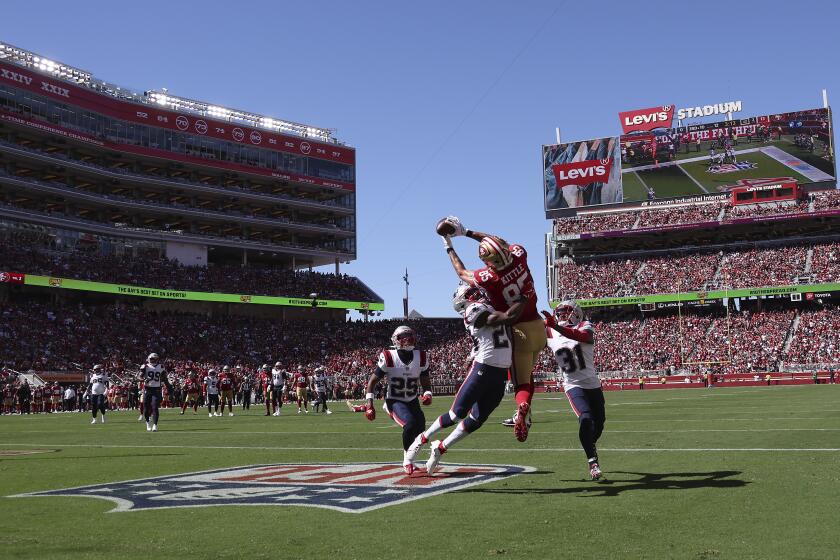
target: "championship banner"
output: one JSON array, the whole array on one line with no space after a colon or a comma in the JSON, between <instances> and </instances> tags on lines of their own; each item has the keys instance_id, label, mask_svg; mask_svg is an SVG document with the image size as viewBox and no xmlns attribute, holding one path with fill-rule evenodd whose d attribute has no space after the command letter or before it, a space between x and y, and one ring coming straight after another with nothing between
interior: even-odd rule
<instances>
[{"instance_id":1,"label":"championship banner","mask_svg":"<svg viewBox=\"0 0 840 560\"><path fill-rule=\"evenodd\" d=\"M779 298L789 298L791 294L811 294L811 300L815 297L822 298L832 297L832 292L840 292L840 283L820 283L822 284L775 286L771 287L743 288L728 290L715 290L703 292L696 292L661 294L608 298L597 298L576 300L582 308L594 308L598 307L665 303L670 302L707 302L727 298L749 298L756 299ZM550 306L555 307L558 302L553 300Z\"/></svg>"},{"instance_id":2,"label":"championship banner","mask_svg":"<svg viewBox=\"0 0 840 560\"><path fill-rule=\"evenodd\" d=\"M161 299L172 299L188 301L204 301L228 303L254 304L305 307L313 307L313 298L294 298L274 296L234 294L207 292L199 292L176 290L171 290L60 278L26 274L24 280L25 285L53 288L67 289L121 295L147 297ZM384 311L384 303L372 302L353 302L349 301L320 299L316 298L314 306L320 308L351 309L357 310Z\"/></svg>"}]
</instances>

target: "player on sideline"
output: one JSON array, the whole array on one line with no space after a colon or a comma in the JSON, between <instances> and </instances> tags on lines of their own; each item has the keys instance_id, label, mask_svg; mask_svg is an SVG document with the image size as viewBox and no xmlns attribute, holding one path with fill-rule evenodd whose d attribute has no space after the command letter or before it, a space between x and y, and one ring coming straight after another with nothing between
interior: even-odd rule
<instances>
[{"instance_id":1,"label":"player on sideline","mask_svg":"<svg viewBox=\"0 0 840 560\"><path fill-rule=\"evenodd\" d=\"M412 461L424 443L440 430L458 423L457 427L442 441L432 441L430 456L426 464L427 474L433 474L443 453L450 447L471 433L479 429L502 400L507 380L507 374L512 362L512 351L508 326L517 322L525 308L524 297L513 303L506 312L496 311L490 304L488 294L481 288L462 283L457 289L453 297L453 308L463 315L465 326L473 341L473 363L467 376L457 393L451 409L436 419L427 430L417 436L406 453L408 461Z\"/></svg>"},{"instance_id":2,"label":"player on sideline","mask_svg":"<svg viewBox=\"0 0 840 560\"><path fill-rule=\"evenodd\" d=\"M221 398L221 410L220 417L224 412L225 404L227 403L230 417L234 416L233 410L233 406L235 382L234 375L230 370L229 366L224 366L222 373L219 377L219 383Z\"/></svg>"},{"instance_id":3,"label":"player on sideline","mask_svg":"<svg viewBox=\"0 0 840 560\"><path fill-rule=\"evenodd\" d=\"M269 408L271 408L273 416L280 416L283 403L284 386L288 374L283 370L278 360L272 370L271 375L265 396L266 400L266 415L269 415Z\"/></svg>"},{"instance_id":4,"label":"player on sideline","mask_svg":"<svg viewBox=\"0 0 840 560\"><path fill-rule=\"evenodd\" d=\"M455 271L461 280L471 285L483 288L487 292L491 306L495 311L506 312L519 298L524 298L524 308L517 323L513 324L511 341L513 352L513 361L511 367L511 377L515 385L516 412L510 422L506 421L506 425L513 425L515 437L521 442L526 441L530 424L529 414L534 390L532 372L539 354L546 345L545 327L537 310L537 296L532 276L527 261L527 253L521 245L508 243L498 237L466 229L457 217L449 216L443 220L448 223L452 233L441 236ZM485 269L467 270L452 246L450 236L466 236L479 242L479 258L486 264Z\"/></svg>"},{"instance_id":5,"label":"player on sideline","mask_svg":"<svg viewBox=\"0 0 840 560\"><path fill-rule=\"evenodd\" d=\"M393 333L391 339L395 348L383 350L378 357L377 368L370 376L366 391L365 416L370 421L375 420L374 397L374 389L383 378L387 378L387 385L384 409L394 421L403 428L402 439L404 452L403 469L409 475L415 471L415 466L408 454L409 446L422 431L425 424L425 416L419 404L428 405L432 402L431 382L428 372L429 367L426 352L415 349L416 337L414 330L407 326L399 326ZM422 387L423 393L419 395Z\"/></svg>"},{"instance_id":6,"label":"player on sideline","mask_svg":"<svg viewBox=\"0 0 840 560\"><path fill-rule=\"evenodd\" d=\"M159 410L162 399L162 393L161 384L165 385L168 391L172 394L173 388L169 381L165 370L159 362L159 356L155 353L151 353L148 357L146 363L141 366L140 373L144 386L143 401L143 416L146 422L146 430L156 432L159 418Z\"/></svg>"},{"instance_id":7,"label":"player on sideline","mask_svg":"<svg viewBox=\"0 0 840 560\"><path fill-rule=\"evenodd\" d=\"M323 412L329 415L333 413L328 409L327 398L327 379L324 366L318 366L315 370L313 378L313 384L317 398L314 408L317 413L318 411L318 406L322 406L322 412Z\"/></svg>"},{"instance_id":8,"label":"player on sideline","mask_svg":"<svg viewBox=\"0 0 840 560\"><path fill-rule=\"evenodd\" d=\"M92 418L91 424L96 424L96 419L97 411L100 411L100 419L101 423L105 423L106 404L106 396L110 383L108 374L101 365L97 364L93 368L90 378L88 391L90 398Z\"/></svg>"},{"instance_id":9,"label":"player on sideline","mask_svg":"<svg viewBox=\"0 0 840 560\"><path fill-rule=\"evenodd\" d=\"M584 319L582 310L574 300L567 300L560 303L555 309L553 315L543 311L548 339L547 344L554 355L559 368L562 372L565 393L579 422L579 439L587 457L591 480L599 480L602 476L596 446L597 441L603 432L605 421L605 401L600 381L594 366L594 355L595 333L592 324Z\"/></svg>"},{"instance_id":10,"label":"player on sideline","mask_svg":"<svg viewBox=\"0 0 840 560\"><path fill-rule=\"evenodd\" d=\"M222 414L219 410L219 378L216 370L211 368L208 372L203 381L204 386L205 400L207 407L209 417L218 416L222 416ZM215 412L213 409L215 406Z\"/></svg>"},{"instance_id":11,"label":"player on sideline","mask_svg":"<svg viewBox=\"0 0 840 560\"><path fill-rule=\"evenodd\" d=\"M296 373L294 375L294 385L296 388L296 396L298 407L297 415L301 413L301 407L303 407L303 411L308 414L309 399L308 394L309 385L308 376L302 366L298 366Z\"/></svg>"},{"instance_id":12,"label":"player on sideline","mask_svg":"<svg viewBox=\"0 0 840 560\"><path fill-rule=\"evenodd\" d=\"M192 406L194 414L196 414L199 404L199 395L201 390L201 386L198 379L195 371L191 369L184 384L185 397L183 401L180 414L183 415L188 407Z\"/></svg>"}]
</instances>

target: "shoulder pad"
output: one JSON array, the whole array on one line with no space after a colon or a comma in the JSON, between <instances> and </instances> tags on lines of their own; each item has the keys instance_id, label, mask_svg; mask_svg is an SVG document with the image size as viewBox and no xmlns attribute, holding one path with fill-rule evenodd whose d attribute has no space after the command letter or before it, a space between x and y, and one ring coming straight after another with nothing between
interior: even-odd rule
<instances>
[{"instance_id":1,"label":"shoulder pad","mask_svg":"<svg viewBox=\"0 0 840 560\"><path fill-rule=\"evenodd\" d=\"M468 306L464 313L464 320L467 325L474 325L477 319L482 315L486 313L491 313L494 311L492 307L484 303L478 302L474 302Z\"/></svg>"},{"instance_id":2,"label":"shoulder pad","mask_svg":"<svg viewBox=\"0 0 840 560\"><path fill-rule=\"evenodd\" d=\"M381 352L377 364L380 369L384 369L386 367L390 368L394 366L394 362L393 357L390 350L386 349Z\"/></svg>"},{"instance_id":3,"label":"shoulder pad","mask_svg":"<svg viewBox=\"0 0 840 560\"><path fill-rule=\"evenodd\" d=\"M496 272L488 268L481 268L483 269L473 270L473 284L477 286L482 286L487 284L491 284L497 282L499 278Z\"/></svg>"}]
</instances>

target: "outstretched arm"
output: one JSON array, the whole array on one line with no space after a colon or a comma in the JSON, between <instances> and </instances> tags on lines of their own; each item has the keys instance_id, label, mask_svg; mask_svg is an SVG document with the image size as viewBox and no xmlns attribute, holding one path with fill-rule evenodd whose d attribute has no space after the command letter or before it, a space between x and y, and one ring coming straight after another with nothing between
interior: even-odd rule
<instances>
[{"instance_id":1,"label":"outstretched arm","mask_svg":"<svg viewBox=\"0 0 840 560\"><path fill-rule=\"evenodd\" d=\"M443 236L443 240L446 250L457 276L463 281L472 284L473 282L473 272L467 269L466 268L452 245L450 236Z\"/></svg>"}]
</instances>

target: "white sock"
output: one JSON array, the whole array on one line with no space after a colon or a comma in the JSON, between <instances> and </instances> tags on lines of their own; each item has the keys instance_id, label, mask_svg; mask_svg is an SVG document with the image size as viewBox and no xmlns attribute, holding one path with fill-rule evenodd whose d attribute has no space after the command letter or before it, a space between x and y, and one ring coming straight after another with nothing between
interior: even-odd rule
<instances>
[{"instance_id":1,"label":"white sock","mask_svg":"<svg viewBox=\"0 0 840 560\"><path fill-rule=\"evenodd\" d=\"M448 449L453 445L465 437L469 434L463 427L463 423L459 423L456 427L442 442L445 448Z\"/></svg>"},{"instance_id":2,"label":"white sock","mask_svg":"<svg viewBox=\"0 0 840 560\"><path fill-rule=\"evenodd\" d=\"M423 434L426 440L430 440L433 435L443 428L440 422L440 418L438 417ZM450 410L448 413L451 419L456 422L459 420L453 411Z\"/></svg>"}]
</instances>

